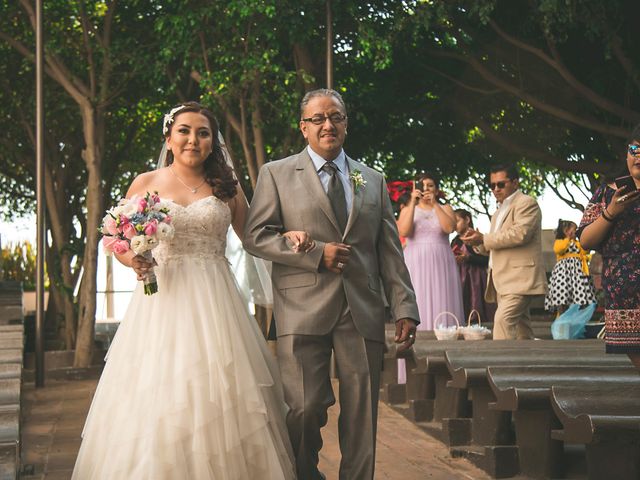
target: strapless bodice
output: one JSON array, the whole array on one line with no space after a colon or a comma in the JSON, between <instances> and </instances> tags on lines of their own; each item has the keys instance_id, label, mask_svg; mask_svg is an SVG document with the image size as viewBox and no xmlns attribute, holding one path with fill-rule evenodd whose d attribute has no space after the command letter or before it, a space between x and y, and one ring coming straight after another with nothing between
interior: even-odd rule
<instances>
[{"instance_id":1,"label":"strapless bodice","mask_svg":"<svg viewBox=\"0 0 640 480\"><path fill-rule=\"evenodd\" d=\"M167 204L175 231L174 237L169 241L162 241L153 251L153 255L158 264L162 265L174 260L189 258L209 260L216 260L225 259L225 254L227 233L231 220L231 213L227 204L213 195L192 202L185 207L170 200L164 200Z\"/></svg>"}]
</instances>

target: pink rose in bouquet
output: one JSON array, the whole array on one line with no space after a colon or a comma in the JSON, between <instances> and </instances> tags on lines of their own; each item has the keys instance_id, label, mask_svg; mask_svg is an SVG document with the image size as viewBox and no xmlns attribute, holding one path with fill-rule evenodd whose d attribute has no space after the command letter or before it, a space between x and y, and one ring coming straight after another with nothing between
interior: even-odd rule
<instances>
[{"instance_id":1,"label":"pink rose in bouquet","mask_svg":"<svg viewBox=\"0 0 640 480\"><path fill-rule=\"evenodd\" d=\"M174 231L167 208L163 206L160 198L156 192L152 193L147 192L143 197L135 196L129 199L121 199L116 206L108 210L102 222L100 230L103 235L103 247L108 253L124 254L131 250L137 255L143 255L147 260L152 261L151 250L156 247L161 240L169 240L173 237ZM155 275L152 269L144 278L144 288L145 294L150 295L157 292L158 288Z\"/></svg>"}]
</instances>

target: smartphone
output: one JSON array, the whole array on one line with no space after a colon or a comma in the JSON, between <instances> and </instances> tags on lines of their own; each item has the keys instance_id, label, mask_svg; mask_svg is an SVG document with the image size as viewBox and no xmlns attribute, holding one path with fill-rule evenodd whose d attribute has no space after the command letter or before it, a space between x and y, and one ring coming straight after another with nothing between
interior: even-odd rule
<instances>
[{"instance_id":1,"label":"smartphone","mask_svg":"<svg viewBox=\"0 0 640 480\"><path fill-rule=\"evenodd\" d=\"M422 191L423 191L423 182L421 181L414 181L414 186L415 190Z\"/></svg>"},{"instance_id":2,"label":"smartphone","mask_svg":"<svg viewBox=\"0 0 640 480\"><path fill-rule=\"evenodd\" d=\"M629 175L621 177L615 179L615 184L618 189L623 188L621 187L626 187L626 190L623 191L623 193L627 194L639 189L637 188L634 179Z\"/></svg>"}]
</instances>

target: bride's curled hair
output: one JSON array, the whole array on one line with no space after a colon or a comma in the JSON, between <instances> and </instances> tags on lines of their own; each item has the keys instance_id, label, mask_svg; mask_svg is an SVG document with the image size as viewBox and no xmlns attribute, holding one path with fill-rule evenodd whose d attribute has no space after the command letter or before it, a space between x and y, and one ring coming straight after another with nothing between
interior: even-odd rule
<instances>
[{"instance_id":1,"label":"bride's curled hair","mask_svg":"<svg viewBox=\"0 0 640 480\"><path fill-rule=\"evenodd\" d=\"M232 169L227 163L218 137L219 125L213 113L197 102L193 101L189 101L176 106L181 108L175 112L174 117L186 112L192 112L199 113L205 116L209 121L212 133L212 151L204 161L205 180L211 187L214 195L221 200L228 200L234 197L237 192L236 188L238 181L235 177ZM167 151L166 164L168 166L174 162L173 152ZM164 137L169 137L176 121L166 124L167 130Z\"/></svg>"}]
</instances>

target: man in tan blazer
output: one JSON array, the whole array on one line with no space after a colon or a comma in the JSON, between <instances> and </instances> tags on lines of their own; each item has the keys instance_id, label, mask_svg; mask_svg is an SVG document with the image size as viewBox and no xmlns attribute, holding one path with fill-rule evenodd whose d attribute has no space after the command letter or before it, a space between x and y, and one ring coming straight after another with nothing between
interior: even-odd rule
<instances>
[{"instance_id":1,"label":"man in tan blazer","mask_svg":"<svg viewBox=\"0 0 640 480\"><path fill-rule=\"evenodd\" d=\"M492 217L490 233L484 234L477 231L470 231L462 240L466 243L475 247L478 252L489 255L488 283L484 298L491 302L497 301L497 309L494 322L493 339L534 339L530 324L530 304L535 295L543 295L546 291L546 276L542 257L541 236L541 212L536 200L520 191L517 170L511 166L499 166L492 169L490 175L490 187L499 205L498 209Z\"/></svg>"},{"instance_id":2,"label":"man in tan blazer","mask_svg":"<svg viewBox=\"0 0 640 480\"><path fill-rule=\"evenodd\" d=\"M335 402L329 373L332 350L335 357L339 382L340 416L338 428L341 453L340 480L372 479L374 472L378 393L385 334L384 290L396 324L396 341L405 349L413 343L418 316L414 293L404 261L385 181L381 174L346 156L342 148L346 133L347 111L341 96L333 90L322 89L307 93L301 103L300 130L309 144L301 153L264 165L261 169L246 223L244 245L248 252L273 262L274 312L278 337L277 354L289 410L287 422L300 480L313 480L325 478L318 470L318 454L322 444L320 429L327 423L327 408ZM284 234L288 232L299 234L294 246Z\"/></svg>"}]
</instances>

